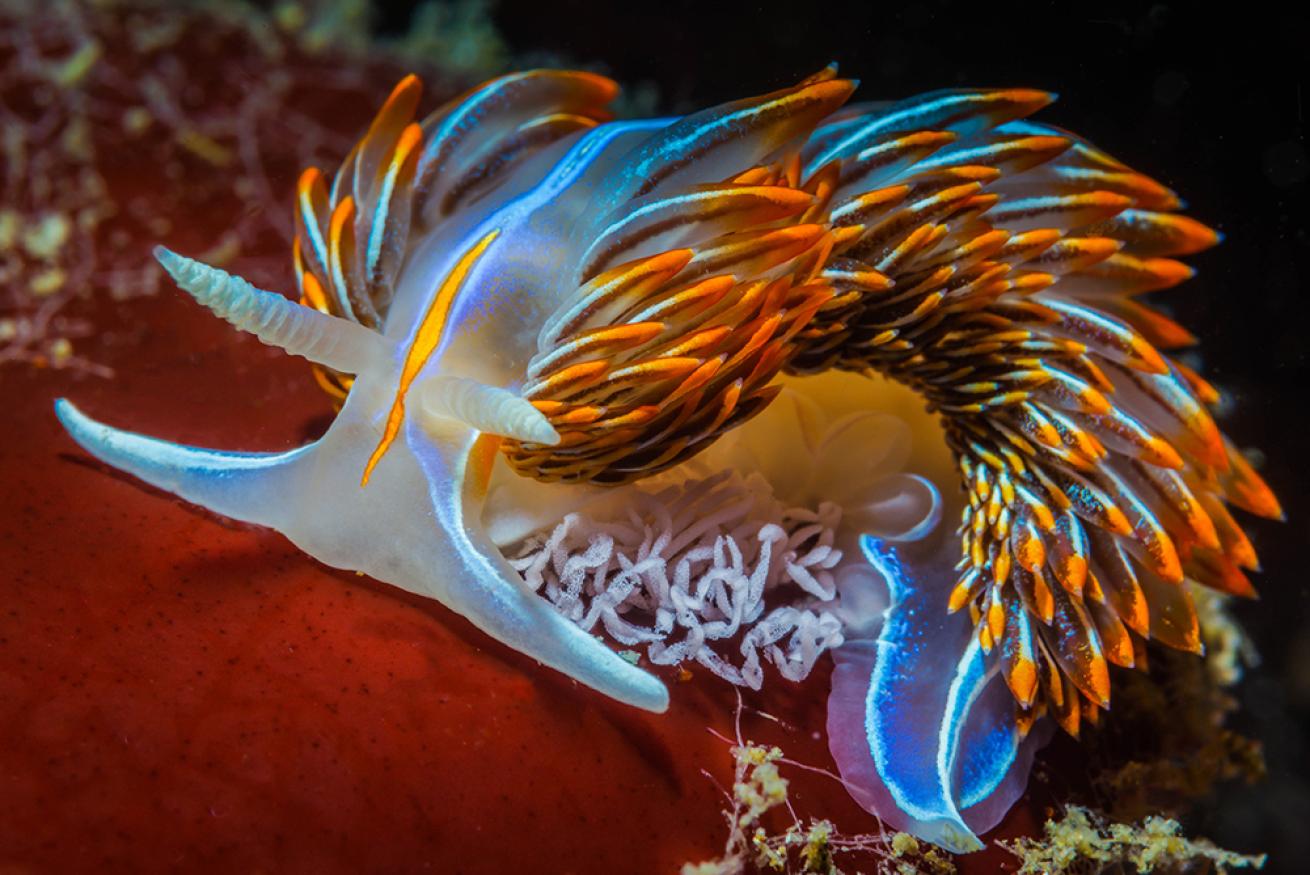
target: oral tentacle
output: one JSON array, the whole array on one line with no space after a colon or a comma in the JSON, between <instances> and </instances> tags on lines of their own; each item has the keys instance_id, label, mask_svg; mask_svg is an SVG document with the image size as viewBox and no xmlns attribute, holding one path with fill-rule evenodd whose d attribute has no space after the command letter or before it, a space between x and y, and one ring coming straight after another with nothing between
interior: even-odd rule
<instances>
[{"instance_id":1,"label":"oral tentacle","mask_svg":"<svg viewBox=\"0 0 1310 875\"><path fill-rule=\"evenodd\" d=\"M410 430L423 430L428 440L417 458L427 478L433 510L434 536L441 544L435 551L435 562L424 563L428 574L439 574L456 584L441 583L442 601L492 637L562 673L617 700L649 711L662 712L668 708L668 692L664 685L652 675L626 662L619 654L557 612L554 608L530 590L487 534L480 518L489 468L495 459L496 443L461 424L448 421L409 426Z\"/></svg>"},{"instance_id":2,"label":"oral tentacle","mask_svg":"<svg viewBox=\"0 0 1310 875\"><path fill-rule=\"evenodd\" d=\"M86 416L70 402L61 398L55 402L55 411L68 433L87 451L105 463L186 500L234 519L281 529L296 506L295 472L298 464L308 459L316 445L312 444L283 453L256 453L234 452L188 446L114 428Z\"/></svg>"},{"instance_id":3,"label":"oral tentacle","mask_svg":"<svg viewBox=\"0 0 1310 875\"><path fill-rule=\"evenodd\" d=\"M278 294L258 289L242 278L160 247L155 248L156 258L182 290L236 328L253 334L263 342L332 369L353 373L376 369L385 365L392 353L392 344L379 334L350 321L333 317L291 301Z\"/></svg>"}]
</instances>

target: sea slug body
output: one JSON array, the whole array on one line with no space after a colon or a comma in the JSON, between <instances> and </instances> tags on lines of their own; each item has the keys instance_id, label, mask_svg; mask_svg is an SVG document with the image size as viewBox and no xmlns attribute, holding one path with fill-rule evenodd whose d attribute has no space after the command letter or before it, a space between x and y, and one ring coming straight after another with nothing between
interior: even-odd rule
<instances>
[{"instance_id":1,"label":"sea slug body","mask_svg":"<svg viewBox=\"0 0 1310 875\"><path fill-rule=\"evenodd\" d=\"M972 850L1023 790L1034 751L1056 725L1072 735L1111 704L1110 666L1140 665L1146 640L1200 652L1191 585L1249 597L1256 554L1229 506L1269 518L1282 515L1275 497L1211 419L1216 390L1166 353L1190 336L1138 296L1188 280L1193 271L1176 258L1216 244L1218 234L1179 213L1175 194L1074 135L1028 119L1054 97L1029 89L939 91L891 104L846 104L856 87L830 67L792 87L675 118L614 122L606 109L618 86L592 73L544 70L501 76L418 120L419 81L402 80L333 178L306 170L295 193L297 303L162 248L158 259L182 289L235 327L307 360L340 409L324 437L293 452L266 454L185 447L98 424L61 399L56 410L72 436L95 457L220 514L276 528L315 558L441 601L493 637L617 700L657 712L669 705L665 684L590 634L596 622L668 662L696 656L735 682L759 685L762 652L787 676L802 676L826 647L837 659L829 710L829 744L854 797L889 823L957 851ZM887 392L914 393L932 416L875 416ZM743 633L751 648L739 669L705 648ZM594 553L590 578L563 557L569 531ZM953 469L914 466L911 449L930 444ZM786 584L811 601L767 611L770 594ZM653 613L648 625L631 623L628 611ZM958 538L938 521L959 518Z\"/></svg>"}]
</instances>

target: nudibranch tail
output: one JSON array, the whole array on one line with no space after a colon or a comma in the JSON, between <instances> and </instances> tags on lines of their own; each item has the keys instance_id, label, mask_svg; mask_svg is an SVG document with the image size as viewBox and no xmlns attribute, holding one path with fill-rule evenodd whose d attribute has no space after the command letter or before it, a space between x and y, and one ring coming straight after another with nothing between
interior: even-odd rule
<instances>
[{"instance_id":1,"label":"nudibranch tail","mask_svg":"<svg viewBox=\"0 0 1310 875\"><path fill-rule=\"evenodd\" d=\"M891 594L891 603L876 641L854 640L836 651L828 720L829 746L852 795L892 827L923 837L958 854L984 847L976 835L993 828L1023 792L1032 760L1047 734L1039 730L1023 736L1013 718L1013 700L993 661L986 658L966 617L940 611L940 594L955 574L946 532L939 529L927 542L889 544L865 536L860 546Z\"/></svg>"}]
</instances>

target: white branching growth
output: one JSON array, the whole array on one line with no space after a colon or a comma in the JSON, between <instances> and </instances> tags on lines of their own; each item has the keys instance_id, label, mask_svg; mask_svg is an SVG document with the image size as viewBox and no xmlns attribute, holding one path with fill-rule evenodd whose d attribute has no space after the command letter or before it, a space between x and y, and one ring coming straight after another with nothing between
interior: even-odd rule
<instances>
[{"instance_id":1,"label":"white branching growth","mask_svg":"<svg viewBox=\"0 0 1310 875\"><path fill-rule=\"evenodd\" d=\"M507 554L529 584L586 631L599 627L619 644L643 648L651 663L669 665L695 661L733 684L761 688L764 662L771 662L782 676L794 681L806 678L821 654L843 643L842 623L832 609L837 589L833 574L844 553L833 545L842 514L839 506L825 502L815 510L786 507L774 499L762 478L725 473L652 492L634 490L620 519L599 519L584 513L571 513L550 532L533 536Z\"/></svg>"},{"instance_id":2,"label":"white branching growth","mask_svg":"<svg viewBox=\"0 0 1310 875\"><path fill-rule=\"evenodd\" d=\"M155 248L155 256L181 289L238 329L254 334L265 343L342 372L356 374L378 366L388 358L390 345L383 336L356 323L324 314L274 293L258 289L242 278L178 254L160 246Z\"/></svg>"},{"instance_id":3,"label":"white branching growth","mask_svg":"<svg viewBox=\"0 0 1310 875\"><path fill-rule=\"evenodd\" d=\"M512 391L467 378L451 376L435 376L425 381L420 389L423 408L428 415L459 420L481 431L526 442L553 445L559 442L560 436L544 415L528 401Z\"/></svg>"}]
</instances>

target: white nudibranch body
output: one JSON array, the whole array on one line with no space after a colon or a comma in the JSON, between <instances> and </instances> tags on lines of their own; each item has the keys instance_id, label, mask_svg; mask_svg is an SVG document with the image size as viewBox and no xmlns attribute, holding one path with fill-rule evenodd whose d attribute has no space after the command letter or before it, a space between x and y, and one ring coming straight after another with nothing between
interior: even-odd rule
<instances>
[{"instance_id":1,"label":"white nudibranch body","mask_svg":"<svg viewBox=\"0 0 1310 875\"><path fill-rule=\"evenodd\" d=\"M610 697L658 713L670 703L658 666L692 661L734 683L759 688L770 671L798 681L831 652L828 743L851 795L889 824L958 851L971 850L1022 793L1034 753L1055 722L1071 734L1110 703L1108 665L1133 666L1148 638L1182 649L1200 648L1189 586L1248 595L1256 555L1225 504L1276 517L1278 502L1209 418L1214 389L1159 350L1184 333L1137 297L1192 275L1174 258L1216 243L1214 232L1180 215L1173 193L1075 136L1025 119L1054 97L1027 89L941 91L890 104L843 105L856 87L830 67L793 87L675 118L613 122L606 108L618 86L592 73L540 70L499 77L416 121L421 88L413 76L401 82L331 181L312 168L300 177L295 200L297 302L160 247L156 256L181 289L237 328L307 360L340 409L322 438L288 453L248 453L187 447L98 424L61 398L55 409L72 437L101 460L223 515L276 528L316 559L440 601L495 639ZM650 672L592 633L642 653Z\"/></svg>"}]
</instances>

